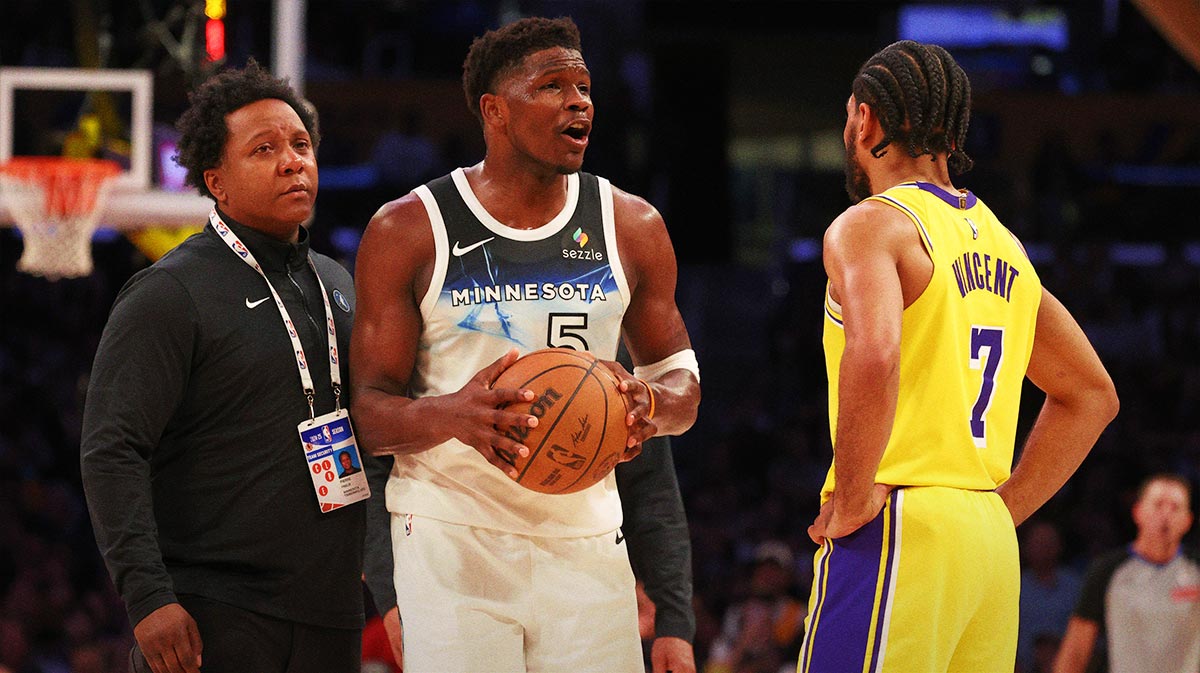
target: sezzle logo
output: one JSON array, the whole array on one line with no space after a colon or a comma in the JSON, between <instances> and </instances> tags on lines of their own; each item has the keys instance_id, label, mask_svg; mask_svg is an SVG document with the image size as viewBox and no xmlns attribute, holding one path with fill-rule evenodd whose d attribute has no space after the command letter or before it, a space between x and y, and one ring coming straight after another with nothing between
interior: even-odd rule
<instances>
[{"instance_id":1,"label":"sezzle logo","mask_svg":"<svg viewBox=\"0 0 1200 673\"><path fill-rule=\"evenodd\" d=\"M601 251L584 249L590 240L588 234L579 227L570 236L571 240L578 244L579 249L570 249L564 238L563 240L562 257L565 259L574 259L604 261L604 255Z\"/></svg>"}]
</instances>

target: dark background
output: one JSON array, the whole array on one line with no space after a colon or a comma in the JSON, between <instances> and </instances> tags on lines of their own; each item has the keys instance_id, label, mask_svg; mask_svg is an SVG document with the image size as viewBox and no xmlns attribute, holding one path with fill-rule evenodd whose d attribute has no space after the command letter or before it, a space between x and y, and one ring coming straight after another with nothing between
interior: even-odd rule
<instances>
[{"instance_id":1,"label":"dark background","mask_svg":"<svg viewBox=\"0 0 1200 673\"><path fill-rule=\"evenodd\" d=\"M693 535L701 665L727 608L744 596L754 548L764 540L781 540L795 552L792 594L805 598L813 548L805 535L830 456L821 334L821 232L848 203L843 189L841 133L849 82L864 59L896 38L900 2L628 1L310 0L305 91L322 115L321 190L313 233L316 247L337 254L352 271L358 234L379 205L452 168L481 160L482 136L461 95L461 62L473 37L518 15L572 15L581 28L598 114L584 168L650 200L665 217L680 262L678 300L701 363L704 397L696 427L672 442ZM1200 77L1132 3L1114 0L1070 2L930 3L944 8L982 6L1019 18L1060 11L1068 26L1066 49L993 43L950 47L975 84L969 151L978 166L954 182L977 193L1028 246L1044 282L1079 319L1117 382L1123 409L1076 476L1039 514L1063 535L1062 564L1079 571L1098 553L1132 539L1129 509L1137 482L1152 472L1172 469L1200 483L1200 318L1196 199L1200 182ZM121 670L115 655L128 640L128 626L95 551L78 476L79 422L91 359L115 292L148 258L122 234L101 232L94 247L97 271L88 278L53 283L14 271L22 245L14 229L0 233L0 671ZM150 67L156 71L155 120L168 127L183 108L188 88L215 66L196 58L173 59L145 27L196 3L5 0L0 25L0 65L79 65L93 59L108 67ZM271 61L271 2L230 0L226 24L229 65ZM1042 400L1031 387L1023 403L1022 438ZM978 24L958 19L952 32L974 36ZM185 20L162 25L179 36Z\"/></svg>"}]
</instances>

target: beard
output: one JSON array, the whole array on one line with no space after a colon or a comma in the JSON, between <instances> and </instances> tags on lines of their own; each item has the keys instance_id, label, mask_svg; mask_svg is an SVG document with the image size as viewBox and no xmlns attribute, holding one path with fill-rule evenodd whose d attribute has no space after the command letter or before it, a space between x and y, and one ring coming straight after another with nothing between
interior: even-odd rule
<instances>
[{"instance_id":1,"label":"beard","mask_svg":"<svg viewBox=\"0 0 1200 673\"><path fill-rule=\"evenodd\" d=\"M845 149L845 162L844 166L846 191L852 203L856 204L872 195L869 179L851 146L847 145Z\"/></svg>"}]
</instances>

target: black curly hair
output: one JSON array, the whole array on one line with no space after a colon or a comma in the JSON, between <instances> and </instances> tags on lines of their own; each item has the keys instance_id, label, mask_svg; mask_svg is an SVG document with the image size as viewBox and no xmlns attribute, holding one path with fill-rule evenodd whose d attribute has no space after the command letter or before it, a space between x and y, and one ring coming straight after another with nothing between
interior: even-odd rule
<instances>
[{"instance_id":1,"label":"black curly hair","mask_svg":"<svg viewBox=\"0 0 1200 673\"><path fill-rule=\"evenodd\" d=\"M176 128L182 133L175 162L187 170L186 182L197 189L201 195L214 198L206 185L204 175L205 171L220 165L228 135L225 116L256 101L267 99L282 100L295 110L310 135L312 147L316 150L320 140L316 111L294 91L286 79L276 78L258 64L254 58L250 58L244 68L224 70L208 79L188 95L190 105L176 122Z\"/></svg>"},{"instance_id":2,"label":"black curly hair","mask_svg":"<svg viewBox=\"0 0 1200 673\"><path fill-rule=\"evenodd\" d=\"M559 47L581 51L581 40L578 28L570 17L561 17L554 19L539 17L527 17L487 32L474 40L463 63L463 85L468 107L482 125L482 117L478 102L484 93L495 93L494 87L503 75L516 66L529 54L549 48Z\"/></svg>"},{"instance_id":3,"label":"black curly hair","mask_svg":"<svg viewBox=\"0 0 1200 673\"><path fill-rule=\"evenodd\" d=\"M961 174L971 169L973 161L963 149L970 118L971 96L969 78L945 49L937 45L902 40L892 44L872 56L857 73L852 85L852 91L856 101L871 106L880 120L885 137L871 150L874 157L882 156L893 141L902 145L911 157L946 153L948 167L953 174Z\"/></svg>"}]
</instances>

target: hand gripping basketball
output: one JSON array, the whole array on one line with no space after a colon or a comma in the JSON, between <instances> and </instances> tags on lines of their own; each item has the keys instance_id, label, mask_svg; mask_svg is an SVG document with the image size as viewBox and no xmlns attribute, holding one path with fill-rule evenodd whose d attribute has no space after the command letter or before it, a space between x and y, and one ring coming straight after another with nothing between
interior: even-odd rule
<instances>
[{"instance_id":1,"label":"hand gripping basketball","mask_svg":"<svg viewBox=\"0 0 1200 673\"><path fill-rule=\"evenodd\" d=\"M659 428L653 421L656 403L654 391L649 382L629 374L621 363L614 361L603 361L613 375L619 381L618 388L625 395L627 412L625 421L629 432L626 461L639 455L642 442L655 436Z\"/></svg>"},{"instance_id":2,"label":"hand gripping basketball","mask_svg":"<svg viewBox=\"0 0 1200 673\"><path fill-rule=\"evenodd\" d=\"M548 348L526 354L502 372L493 383L494 388L524 389L534 391L534 400L506 404L501 408L528 413L539 420L535 427L513 425L501 429L509 438L529 448L529 456L507 455L498 447L496 451L511 462L516 471L514 481L534 491L551 494L575 493L589 487L605 478L621 460L625 453L629 432L626 423L627 404L618 380L606 365L587 352L561 348Z\"/></svg>"}]
</instances>

